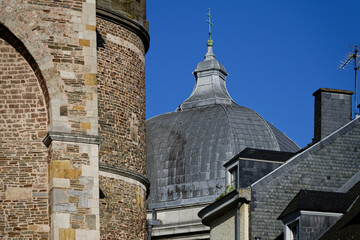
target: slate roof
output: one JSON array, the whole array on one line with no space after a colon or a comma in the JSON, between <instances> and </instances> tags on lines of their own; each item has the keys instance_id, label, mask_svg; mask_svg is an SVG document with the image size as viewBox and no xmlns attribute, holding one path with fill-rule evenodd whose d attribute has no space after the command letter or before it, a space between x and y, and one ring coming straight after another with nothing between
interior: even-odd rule
<instances>
[{"instance_id":1,"label":"slate roof","mask_svg":"<svg viewBox=\"0 0 360 240\"><path fill-rule=\"evenodd\" d=\"M278 218L280 220L292 213L302 210L321 212L341 213L345 213L352 204L356 198L356 194L348 193L329 192L321 191L302 190L299 191L299 192L280 215Z\"/></svg>"},{"instance_id":2,"label":"slate roof","mask_svg":"<svg viewBox=\"0 0 360 240\"><path fill-rule=\"evenodd\" d=\"M268 124L273 132L279 144L280 150L280 151L287 152L296 152L300 150L298 146L299 145L294 144L294 142L293 141L289 141L289 138L283 133L273 126L272 124L268 123Z\"/></svg>"},{"instance_id":3,"label":"slate roof","mask_svg":"<svg viewBox=\"0 0 360 240\"><path fill-rule=\"evenodd\" d=\"M246 148L231 159L231 160L224 164L224 167L230 166L232 163L236 162L239 158L254 159L263 160L279 162L284 162L289 159L297 153L293 152L287 152L279 151L267 150L250 148Z\"/></svg>"},{"instance_id":4,"label":"slate roof","mask_svg":"<svg viewBox=\"0 0 360 240\"><path fill-rule=\"evenodd\" d=\"M286 172L291 171L291 168L303 160L325 147L329 145L343 135L350 131L358 125L360 125L360 117L357 117L334 132L320 141L314 144L310 144L306 147L304 149L300 149L297 153L284 164L280 167L260 179L251 185L251 188L256 190L256 189L260 188L268 183L282 174Z\"/></svg>"},{"instance_id":5,"label":"slate roof","mask_svg":"<svg viewBox=\"0 0 360 240\"><path fill-rule=\"evenodd\" d=\"M280 214L289 203L298 190L302 188L309 188L326 191L334 191L347 181L353 182L352 176L359 176L356 174L359 170L359 155L358 151L360 142L358 141L360 121L359 116L320 141L313 144L307 147L288 160L282 165L270 173L260 179L251 185L251 190L254 197L252 200L254 207L251 212L251 236L262 236L265 231L268 237L275 238L281 233L283 226L280 221L276 221L276 216L274 216L274 212L279 216ZM346 183L345 189L349 189ZM258 219L263 219L262 223ZM273 203L277 203L275 207Z\"/></svg>"},{"instance_id":6,"label":"slate roof","mask_svg":"<svg viewBox=\"0 0 360 240\"><path fill-rule=\"evenodd\" d=\"M340 240L338 239L347 240L351 240L360 239L360 182L359 182L348 192L357 196L356 200L350 208L348 212L343 215L334 225L319 238L319 240Z\"/></svg>"},{"instance_id":7,"label":"slate roof","mask_svg":"<svg viewBox=\"0 0 360 240\"><path fill-rule=\"evenodd\" d=\"M196 84L190 97L181 104L177 111L156 116L146 121L147 141L147 176L151 182L150 193L148 200L149 209L205 202L211 202L225 190L225 170L222 165L239 152L247 147L280 151L296 151L300 148L286 136L269 124L259 115L251 109L237 105L228 94L225 83L226 73L224 67L216 60L211 47L208 47L208 51L203 62L199 64L195 70Z\"/></svg>"}]
</instances>

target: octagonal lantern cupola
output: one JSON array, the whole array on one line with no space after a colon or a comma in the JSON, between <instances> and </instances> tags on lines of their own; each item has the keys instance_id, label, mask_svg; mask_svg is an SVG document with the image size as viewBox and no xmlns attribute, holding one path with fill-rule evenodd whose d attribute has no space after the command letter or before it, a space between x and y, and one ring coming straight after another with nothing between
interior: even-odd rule
<instances>
[{"instance_id":1,"label":"octagonal lantern cupola","mask_svg":"<svg viewBox=\"0 0 360 240\"><path fill-rule=\"evenodd\" d=\"M225 81L228 74L226 71L224 66L218 62L213 52L213 41L210 39L207 43L207 52L205 56L203 61L198 64L193 73L195 77L196 81L194 89L189 98L186 99L179 107L177 111L194 108L207 105L218 104L231 105L232 100L227 90Z\"/></svg>"}]
</instances>

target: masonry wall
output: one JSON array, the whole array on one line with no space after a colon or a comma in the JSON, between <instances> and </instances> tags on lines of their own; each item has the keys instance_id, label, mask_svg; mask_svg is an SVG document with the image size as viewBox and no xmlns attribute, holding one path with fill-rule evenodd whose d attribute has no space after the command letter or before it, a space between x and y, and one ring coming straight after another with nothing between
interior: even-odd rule
<instances>
[{"instance_id":1,"label":"masonry wall","mask_svg":"<svg viewBox=\"0 0 360 240\"><path fill-rule=\"evenodd\" d=\"M236 209L234 209L223 215L216 220L211 223L210 230L210 239L213 240L234 239L235 239L235 227Z\"/></svg>"},{"instance_id":2,"label":"masonry wall","mask_svg":"<svg viewBox=\"0 0 360 240\"><path fill-rule=\"evenodd\" d=\"M114 174L105 173L104 176L100 176L100 187L105 195L105 198L100 200L101 235L101 239L146 239L146 220L146 210L145 206L146 198L146 189L140 184L134 181L130 182L125 178Z\"/></svg>"},{"instance_id":3,"label":"masonry wall","mask_svg":"<svg viewBox=\"0 0 360 240\"><path fill-rule=\"evenodd\" d=\"M144 43L135 33L127 29L121 24L99 17L97 18L98 50L97 56L98 62L98 87L99 125L99 133L103 140L100 149L100 161L101 169L100 188L106 196L101 201L100 215L101 223L101 239L146 239L146 187L129 176L139 176L145 178L145 57ZM109 174L108 169L116 170Z\"/></svg>"},{"instance_id":4,"label":"masonry wall","mask_svg":"<svg viewBox=\"0 0 360 240\"><path fill-rule=\"evenodd\" d=\"M5 0L0 2L0 24L4 26L17 37L34 59L40 73L45 81L41 85L44 94L50 96L48 108L50 112L49 131L57 131L78 134L97 135L96 74L96 61L95 4L90 1L66 1L56 2L48 0L35 1Z\"/></svg>"},{"instance_id":5,"label":"masonry wall","mask_svg":"<svg viewBox=\"0 0 360 240\"><path fill-rule=\"evenodd\" d=\"M11 160L6 159L2 174L10 181L12 177L14 189L2 185L1 197L19 198L19 191L29 199L25 201L15 199L13 203L4 200L6 207L2 209L6 218L0 224L5 224L4 228L0 228L0 234L8 234L15 230L20 233L25 231L29 238L60 239L100 239L98 188L98 137L97 91L96 34L95 30L96 22L95 0L72 1L30 0L2 0L0 4L0 36L8 40L24 58L29 65L28 70L17 69L27 75L20 84L13 84L11 91L12 97L6 92L0 93L0 99L10 99L19 102L19 113L7 108L8 120L22 118L19 122L11 126L12 134L19 134L11 136L3 130L5 141L2 137L1 142L6 142L5 153ZM30 105L22 109L29 112L21 113L21 100ZM0 71L0 79L6 79L6 72ZM32 81L33 89L29 89L28 84L24 80ZM16 221L21 222L16 228L13 227ZM28 75L29 67L33 72L32 76ZM25 238L25 236L14 236L14 238ZM10 72L11 76L18 73ZM29 124L24 129L22 125ZM31 205L25 202L32 201ZM37 82L38 88L34 87Z\"/></svg>"},{"instance_id":6,"label":"masonry wall","mask_svg":"<svg viewBox=\"0 0 360 240\"><path fill-rule=\"evenodd\" d=\"M48 203L49 199L48 192L48 178L47 149L41 142L47 131L47 112L45 98L41 90L39 82L33 70L21 54L5 40L0 37L0 239L49 239L49 224Z\"/></svg>"},{"instance_id":7,"label":"masonry wall","mask_svg":"<svg viewBox=\"0 0 360 240\"><path fill-rule=\"evenodd\" d=\"M111 166L119 166L145 175L145 67L144 46L140 38L134 33L128 30L122 26L108 21L101 18L97 18L98 39L104 43L98 45L98 87L99 125L100 126L99 133L104 139L100 147L101 163Z\"/></svg>"},{"instance_id":8,"label":"masonry wall","mask_svg":"<svg viewBox=\"0 0 360 240\"><path fill-rule=\"evenodd\" d=\"M251 230L250 239L257 237L261 237L261 239L274 239L282 233L283 229L283 225L280 221L276 219L301 188L302 189L325 191L335 191L340 187L360 169L360 143L359 139L360 133L360 125L358 120L354 120L350 125L309 149L295 159L276 170L262 180L252 186L251 218Z\"/></svg>"},{"instance_id":9,"label":"masonry wall","mask_svg":"<svg viewBox=\"0 0 360 240\"><path fill-rule=\"evenodd\" d=\"M52 232L51 239L86 239L84 238L96 239L100 239L99 195L98 158L98 146L88 144L73 142L54 142L49 145L49 153L51 160L49 167L49 175L50 215Z\"/></svg>"},{"instance_id":10,"label":"masonry wall","mask_svg":"<svg viewBox=\"0 0 360 240\"><path fill-rule=\"evenodd\" d=\"M0 175L0 205L5 204L0 213L0 234L11 234L15 238L26 232L26 237L32 238L69 239L100 239L99 172L99 156L103 156L101 160L101 167L121 169L129 177L121 177L102 173L105 192L118 204L119 215L116 211L108 220L114 216L128 217L132 222L120 221L112 224L114 228L128 230L135 225L137 229L126 235L129 239L145 238L145 206L146 190L148 183L145 176L145 109L144 56L149 44L149 39L145 28L131 18L131 12L146 27L146 1L131 1L132 9L117 9L128 13L130 17L123 16L106 23L101 19L96 24L96 0L64 1L40 0L2 0L0 4L0 36L7 40L19 53L15 57L8 55L4 57L10 46L5 46L4 55L1 51L0 67L5 66L0 72L1 84L5 85L0 91L0 121L7 123L1 133ZM103 33L106 47L102 53L101 58L97 58L97 40L96 29ZM11 58L20 59L20 55L25 59L16 61L21 65L12 64L9 71L7 61ZM102 140L97 129L101 126L101 135L105 140L99 154L99 145ZM117 189L118 184L125 187L120 194ZM122 1L106 1L116 5ZM19 200L20 191L26 200ZM117 238L118 232L114 231L112 237ZM1 39L1 50L5 43ZM129 31L134 28L141 32Z\"/></svg>"},{"instance_id":11,"label":"masonry wall","mask_svg":"<svg viewBox=\"0 0 360 240\"><path fill-rule=\"evenodd\" d=\"M324 138L351 120L352 112L352 96L353 92L349 91L341 90L320 88L313 95L315 96L314 119L314 143Z\"/></svg>"}]
</instances>

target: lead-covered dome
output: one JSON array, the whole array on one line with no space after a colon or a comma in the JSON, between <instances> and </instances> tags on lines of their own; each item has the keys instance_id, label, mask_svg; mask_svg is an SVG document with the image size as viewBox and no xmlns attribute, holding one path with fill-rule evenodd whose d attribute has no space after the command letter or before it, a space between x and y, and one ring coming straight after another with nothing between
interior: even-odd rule
<instances>
[{"instance_id":1,"label":"lead-covered dome","mask_svg":"<svg viewBox=\"0 0 360 240\"><path fill-rule=\"evenodd\" d=\"M237 105L231 98L226 88L225 81L227 74L225 69L216 59L211 46L209 46L204 61L199 63L194 72L196 83L193 91L189 98L182 103L175 112L163 114L146 120L147 138L147 175L151 183L150 194L148 201L149 209L175 206L187 204L195 204L212 201L224 191L225 185L225 171L223 164L247 147L261 149L295 152L300 148L291 140L274 127L264 120L261 116L251 109Z\"/></svg>"}]
</instances>

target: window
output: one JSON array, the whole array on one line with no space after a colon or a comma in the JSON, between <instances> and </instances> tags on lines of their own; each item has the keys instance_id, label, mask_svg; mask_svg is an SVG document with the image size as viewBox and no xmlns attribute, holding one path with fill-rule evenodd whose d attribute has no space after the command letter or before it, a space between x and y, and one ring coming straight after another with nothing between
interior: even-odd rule
<instances>
[{"instance_id":1,"label":"window","mask_svg":"<svg viewBox=\"0 0 360 240\"><path fill-rule=\"evenodd\" d=\"M290 226L289 225L290 231L290 240L298 240L299 238L299 226L296 222L296 224L294 224Z\"/></svg>"},{"instance_id":2,"label":"window","mask_svg":"<svg viewBox=\"0 0 360 240\"><path fill-rule=\"evenodd\" d=\"M231 186L236 189L237 187L238 189L237 178L238 178L237 173L238 173L237 171L237 167L234 168L229 171L230 173L230 180L229 178L230 182L229 180L230 187Z\"/></svg>"},{"instance_id":3,"label":"window","mask_svg":"<svg viewBox=\"0 0 360 240\"><path fill-rule=\"evenodd\" d=\"M296 220L286 225L286 240L299 240L299 220Z\"/></svg>"}]
</instances>

